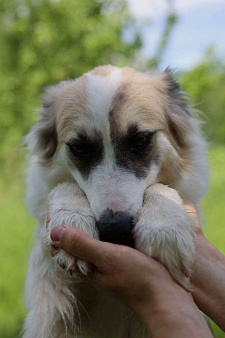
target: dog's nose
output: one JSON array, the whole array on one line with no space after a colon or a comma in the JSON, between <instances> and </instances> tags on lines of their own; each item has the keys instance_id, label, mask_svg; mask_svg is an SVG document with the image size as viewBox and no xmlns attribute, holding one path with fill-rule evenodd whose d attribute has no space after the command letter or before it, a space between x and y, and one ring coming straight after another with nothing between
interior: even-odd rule
<instances>
[{"instance_id":1,"label":"dog's nose","mask_svg":"<svg viewBox=\"0 0 225 338\"><path fill-rule=\"evenodd\" d=\"M100 217L97 223L97 227L99 234L100 240L108 242L130 246L134 246L133 238L132 235L132 231L134 226L133 221L133 217L126 213L122 212L114 212L111 210L107 209Z\"/></svg>"}]
</instances>

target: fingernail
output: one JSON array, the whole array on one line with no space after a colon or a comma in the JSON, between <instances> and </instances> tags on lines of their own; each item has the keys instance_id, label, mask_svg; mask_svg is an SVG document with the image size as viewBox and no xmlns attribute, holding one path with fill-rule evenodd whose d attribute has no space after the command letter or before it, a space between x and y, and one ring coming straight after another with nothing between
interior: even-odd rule
<instances>
[{"instance_id":1,"label":"fingernail","mask_svg":"<svg viewBox=\"0 0 225 338\"><path fill-rule=\"evenodd\" d=\"M52 241L56 243L56 242L60 242L60 240L62 237L65 230L65 226L61 225L57 226L56 226L51 230L51 234L50 234Z\"/></svg>"},{"instance_id":2,"label":"fingernail","mask_svg":"<svg viewBox=\"0 0 225 338\"><path fill-rule=\"evenodd\" d=\"M194 204L188 200L183 200L183 204L190 205L192 206Z\"/></svg>"}]
</instances>

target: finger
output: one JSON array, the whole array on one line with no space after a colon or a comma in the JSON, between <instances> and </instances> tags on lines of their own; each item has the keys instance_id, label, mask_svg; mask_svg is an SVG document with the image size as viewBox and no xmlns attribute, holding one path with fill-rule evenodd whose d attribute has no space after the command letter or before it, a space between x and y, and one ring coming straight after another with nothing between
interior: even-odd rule
<instances>
[{"instance_id":1,"label":"finger","mask_svg":"<svg viewBox=\"0 0 225 338\"><path fill-rule=\"evenodd\" d=\"M198 212L195 206L192 202L185 200L183 200L183 206L185 210L188 214L192 218L194 222L195 228L196 233L202 233L202 228L199 219Z\"/></svg>"},{"instance_id":2,"label":"finger","mask_svg":"<svg viewBox=\"0 0 225 338\"><path fill-rule=\"evenodd\" d=\"M50 236L54 243L61 248L74 256L87 261L91 263L96 266L99 270L104 269L106 265L105 263L111 261L111 258L115 256L115 252L113 252L112 248L110 243L105 243L90 237L81 231L65 225L60 225L62 226L57 226L52 229Z\"/></svg>"},{"instance_id":3,"label":"finger","mask_svg":"<svg viewBox=\"0 0 225 338\"><path fill-rule=\"evenodd\" d=\"M198 216L196 208L193 203L187 200L183 200L183 206L187 213L193 216L197 216L196 217Z\"/></svg>"}]
</instances>

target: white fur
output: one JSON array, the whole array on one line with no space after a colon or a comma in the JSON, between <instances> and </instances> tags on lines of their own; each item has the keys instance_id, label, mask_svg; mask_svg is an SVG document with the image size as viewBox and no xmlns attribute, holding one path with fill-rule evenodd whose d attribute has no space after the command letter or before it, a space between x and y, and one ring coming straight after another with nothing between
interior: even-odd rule
<instances>
[{"instance_id":1,"label":"white fur","mask_svg":"<svg viewBox=\"0 0 225 338\"><path fill-rule=\"evenodd\" d=\"M28 313L24 327L24 338L56 338L60 337L95 338L109 337L114 338L126 338L148 337L145 329L131 309L101 289L92 281L88 263L74 258L60 250L53 259L49 253L50 231L55 225L66 224L80 229L90 236L98 238L95 223L104 210L126 211L135 216L136 222L134 233L137 249L156 258L166 265L173 277L187 289L194 256L194 246L193 242L194 232L192 223L182 206L181 198L189 199L197 204L205 192L207 184L207 166L204 155L205 145L197 130L197 120L192 120L193 127L189 133L192 155L191 167L182 173L171 188L158 183L157 178L161 164L169 158L175 167L179 160L179 154L163 131L158 132L156 141L159 149L159 165L152 163L146 178L140 179L130 172L117 166L110 138L109 111L112 100L122 80L121 70L115 68L107 77L87 73L87 111L91 117L90 121L103 135L105 154L104 160L91 171L89 177L85 180L77 169L70 167L64 144L59 144L56 152L50 162L44 165L38 156L33 156L30 163L28 179L27 204L31 214L38 219L36 234L36 245L31 255L25 290L26 302ZM31 132L30 137L31 150L36 149L35 133ZM46 230L46 218L48 212L50 222ZM66 267L64 271L59 265ZM72 276L68 271L72 271Z\"/></svg>"},{"instance_id":2,"label":"white fur","mask_svg":"<svg viewBox=\"0 0 225 338\"><path fill-rule=\"evenodd\" d=\"M143 206L138 213L135 229L136 244L136 248L150 256L154 257L165 265L168 269L173 277L182 285L188 289L189 287L189 278L191 274L191 269L193 262L195 249L193 241L194 233L194 229L192 221L185 211L182 206L182 201L177 191L162 184L155 184L146 189Z\"/></svg>"},{"instance_id":3,"label":"white fur","mask_svg":"<svg viewBox=\"0 0 225 338\"><path fill-rule=\"evenodd\" d=\"M134 175L119 168L112 161L108 160L94 169L87 182L80 182L80 186L85 192L90 203L91 208L97 219L102 213L102 212L108 208L114 211L127 211L134 215L141 206L142 205L144 188L146 184L144 180L137 179Z\"/></svg>"}]
</instances>

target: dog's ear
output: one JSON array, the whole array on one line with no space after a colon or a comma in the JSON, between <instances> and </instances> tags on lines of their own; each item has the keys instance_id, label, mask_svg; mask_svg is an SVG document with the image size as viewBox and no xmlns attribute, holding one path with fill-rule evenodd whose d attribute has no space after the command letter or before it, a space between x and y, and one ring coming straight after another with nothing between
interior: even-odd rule
<instances>
[{"instance_id":1,"label":"dog's ear","mask_svg":"<svg viewBox=\"0 0 225 338\"><path fill-rule=\"evenodd\" d=\"M41 161L45 162L51 159L55 152L57 147L56 117L57 97L58 90L57 86L55 87L50 87L46 88L44 93L42 97L42 107L39 111L40 115L40 119L36 122L28 136L28 145L31 150L32 154L37 155Z\"/></svg>"},{"instance_id":2,"label":"dog's ear","mask_svg":"<svg viewBox=\"0 0 225 338\"><path fill-rule=\"evenodd\" d=\"M169 128L172 135L180 147L185 147L187 144L187 135L189 135L190 128L193 128L192 110L188 103L187 104L187 99L188 95L182 91L181 92L180 86L174 78L173 72L168 68L163 72L163 80L165 84L165 93L167 97L166 102L167 100L166 109L168 124Z\"/></svg>"}]
</instances>

